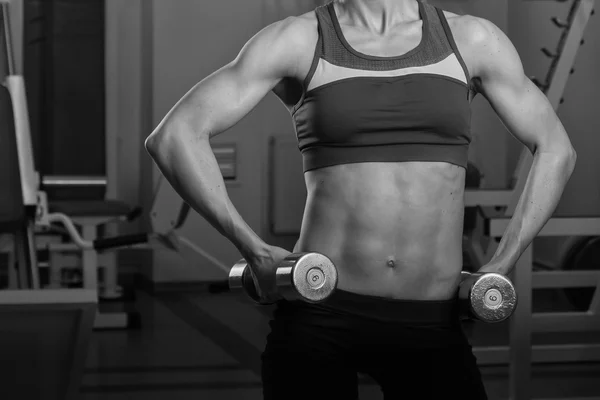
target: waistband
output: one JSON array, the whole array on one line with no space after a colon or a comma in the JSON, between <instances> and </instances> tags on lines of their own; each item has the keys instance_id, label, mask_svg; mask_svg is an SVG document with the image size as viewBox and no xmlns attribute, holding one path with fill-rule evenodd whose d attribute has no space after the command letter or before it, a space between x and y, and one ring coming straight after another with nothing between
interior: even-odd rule
<instances>
[{"instance_id":1,"label":"waistband","mask_svg":"<svg viewBox=\"0 0 600 400\"><path fill-rule=\"evenodd\" d=\"M448 162L466 168L468 157L468 144L453 145L443 144L404 144L385 144L381 145L330 147L326 146L312 146L301 149L304 172L333 165L364 162L407 162L412 161L435 162Z\"/></svg>"},{"instance_id":2,"label":"waistband","mask_svg":"<svg viewBox=\"0 0 600 400\"><path fill-rule=\"evenodd\" d=\"M451 326L459 324L459 304L458 299L442 300L421 300L397 299L361 294L337 289L324 303L310 304L302 301L292 302L296 307L318 310L340 314L344 314L384 322L444 326Z\"/></svg>"}]
</instances>

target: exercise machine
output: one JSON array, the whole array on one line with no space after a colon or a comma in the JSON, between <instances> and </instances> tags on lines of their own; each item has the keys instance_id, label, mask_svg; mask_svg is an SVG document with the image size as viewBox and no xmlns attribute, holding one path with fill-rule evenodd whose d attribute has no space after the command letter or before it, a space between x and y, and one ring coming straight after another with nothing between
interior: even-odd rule
<instances>
[{"instance_id":1,"label":"exercise machine","mask_svg":"<svg viewBox=\"0 0 600 400\"><path fill-rule=\"evenodd\" d=\"M8 217L16 221L10 229L4 229L3 251L9 253L9 289L42 289L40 279L37 251L43 249L50 250L52 262L48 263L51 271L59 268L56 256L57 252L78 252L83 271L83 289L98 291L97 277L99 250L111 248L96 238L97 228L111 222L124 221L135 217L138 212L116 201L74 202L49 202L44 188L62 185L101 185L106 183L101 178L67 177L41 177L35 167L27 107L25 84L22 77L15 74L14 59L11 45L9 3L1 2L3 43L2 50L6 60L6 73L0 89L0 111L3 115L0 135L5 143L14 143L14 150L2 159L5 178L12 190L5 192L7 207L5 211ZM138 313L119 312L115 313L97 313L95 328L122 328L139 324ZM116 284L116 265L113 253L106 252L107 264L104 283L101 294L107 297L118 297L120 293ZM65 245L48 233L56 230L58 222L68 227L60 231L71 238L71 245ZM57 279L51 282L55 287L61 287ZM120 243L109 242L119 247ZM83 231L82 239L78 227ZM6 239L10 232L12 238ZM56 273L50 274L56 279Z\"/></svg>"}]
</instances>

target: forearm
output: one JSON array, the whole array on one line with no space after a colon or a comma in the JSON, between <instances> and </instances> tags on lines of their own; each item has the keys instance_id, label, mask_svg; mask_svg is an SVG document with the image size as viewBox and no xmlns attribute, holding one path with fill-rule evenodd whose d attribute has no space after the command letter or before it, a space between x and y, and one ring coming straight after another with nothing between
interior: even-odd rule
<instances>
[{"instance_id":1,"label":"forearm","mask_svg":"<svg viewBox=\"0 0 600 400\"><path fill-rule=\"evenodd\" d=\"M267 246L242 218L232 203L228 195L224 181L217 162L209 142L209 136L204 134L198 135L185 128L162 127L161 131L154 132L146 142L146 147L149 153L166 179L187 204L209 222L216 230L233 243L243 256L247 258L252 258L263 252ZM171 133L165 130L172 129Z\"/></svg>"},{"instance_id":2,"label":"forearm","mask_svg":"<svg viewBox=\"0 0 600 400\"><path fill-rule=\"evenodd\" d=\"M552 215L560 201L564 188L572 173L575 162L575 156L564 152L549 152L537 151L534 156L532 165L525 186L513 215L494 255L486 267L504 274L508 274L524 251L531 243Z\"/></svg>"}]
</instances>

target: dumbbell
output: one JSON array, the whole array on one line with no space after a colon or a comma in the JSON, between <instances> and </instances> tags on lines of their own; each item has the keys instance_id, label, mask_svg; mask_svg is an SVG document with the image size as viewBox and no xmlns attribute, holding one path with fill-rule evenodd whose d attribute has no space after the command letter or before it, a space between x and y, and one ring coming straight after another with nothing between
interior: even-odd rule
<instances>
[{"instance_id":1,"label":"dumbbell","mask_svg":"<svg viewBox=\"0 0 600 400\"><path fill-rule=\"evenodd\" d=\"M517 304L517 295L514 287L511 281L503 275L495 273L470 273L462 270L461 275L461 282L459 288L459 299L461 311L461 317L469 319L475 319L489 323L494 323L503 321L511 316Z\"/></svg>"},{"instance_id":2,"label":"dumbbell","mask_svg":"<svg viewBox=\"0 0 600 400\"><path fill-rule=\"evenodd\" d=\"M338 277L337 270L331 260L323 254L312 252L292 253L281 261L275 270L276 300L282 298L288 300L301 300L311 303L317 303L326 300L334 291L337 286ZM251 299L260 304L269 304L260 299L252 277L252 273L245 259L240 259L232 268L229 273L229 286L231 290L244 290Z\"/></svg>"}]
</instances>

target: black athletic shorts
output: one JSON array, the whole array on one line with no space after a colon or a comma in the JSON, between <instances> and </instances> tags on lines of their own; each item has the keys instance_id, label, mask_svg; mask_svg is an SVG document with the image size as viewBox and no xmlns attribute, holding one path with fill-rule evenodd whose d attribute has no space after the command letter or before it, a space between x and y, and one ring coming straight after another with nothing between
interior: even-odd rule
<instances>
[{"instance_id":1,"label":"black athletic shorts","mask_svg":"<svg viewBox=\"0 0 600 400\"><path fill-rule=\"evenodd\" d=\"M425 301L397 300L337 290L326 302L317 305L299 301L279 301L270 324L271 329L262 358L262 381L265 400L319 399L336 400L358 399L358 372L380 385L385 400L396 399L447 399L476 400L487 399L481 376L471 347L460 325L457 301Z\"/></svg>"}]
</instances>

